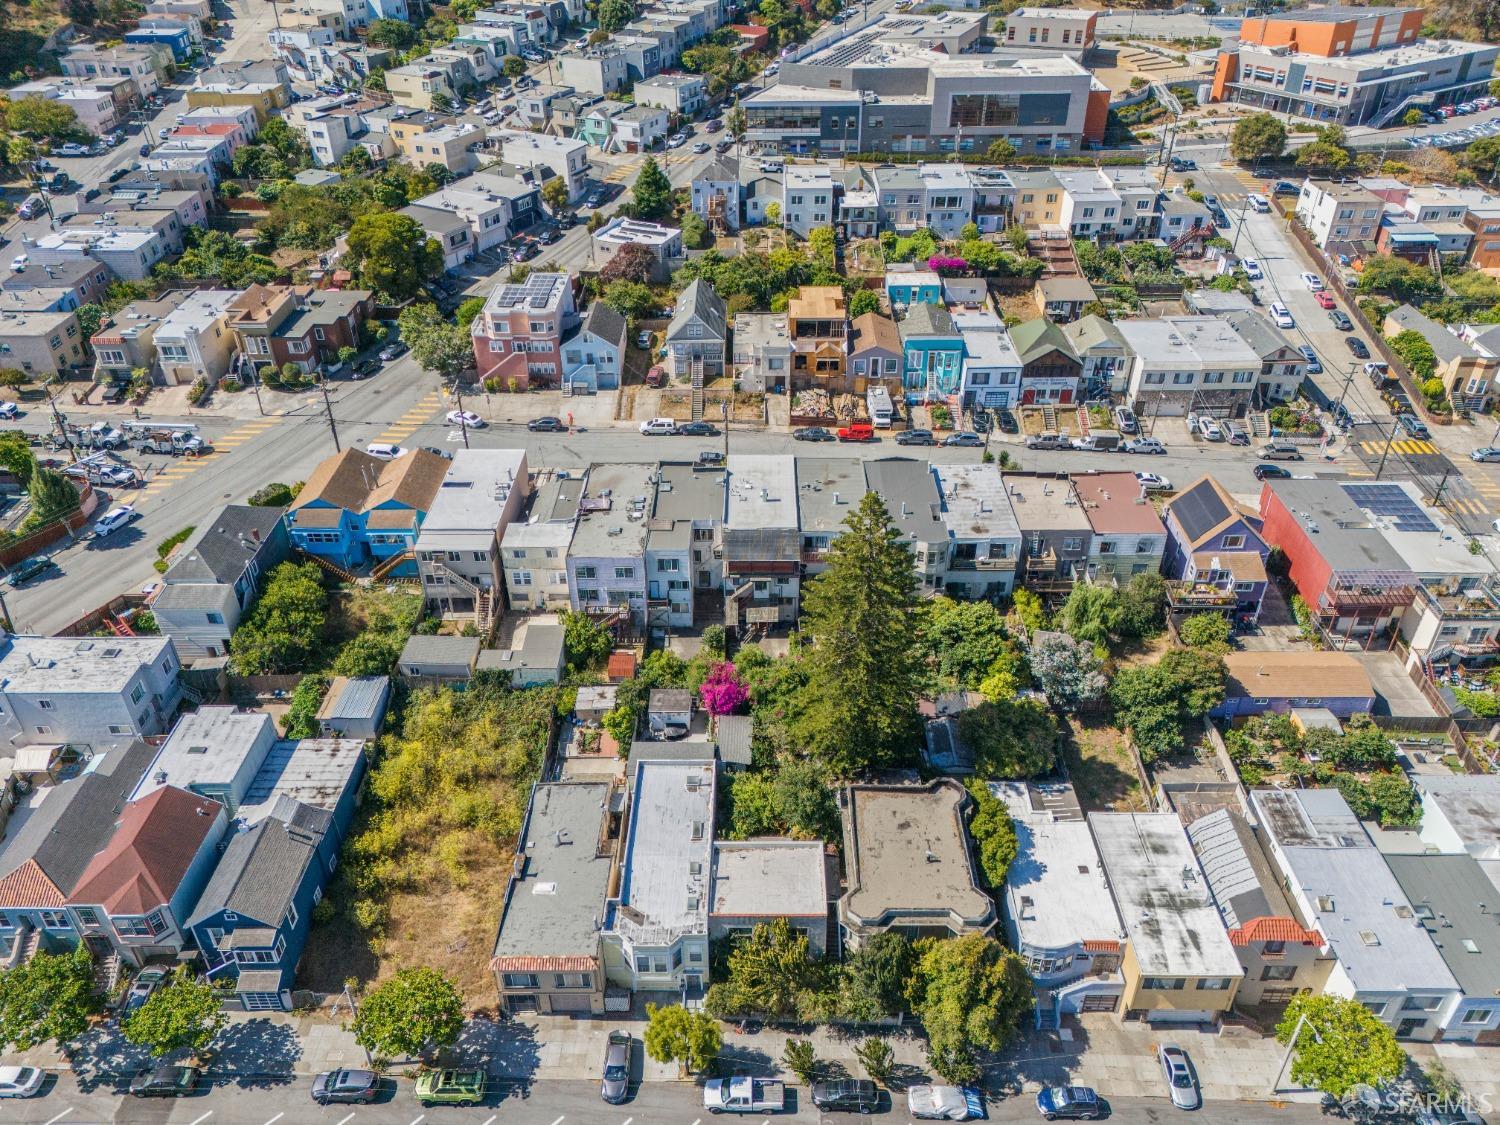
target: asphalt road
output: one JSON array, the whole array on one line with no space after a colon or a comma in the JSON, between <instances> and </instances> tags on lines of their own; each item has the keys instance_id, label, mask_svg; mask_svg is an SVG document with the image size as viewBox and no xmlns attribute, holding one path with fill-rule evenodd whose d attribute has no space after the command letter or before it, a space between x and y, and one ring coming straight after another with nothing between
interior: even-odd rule
<instances>
[{"instance_id":1,"label":"asphalt road","mask_svg":"<svg viewBox=\"0 0 1500 1125\"><path fill-rule=\"evenodd\" d=\"M36 1099L4 1104L0 1118L14 1125L356 1125L628 1125L698 1125L707 1120L697 1088L687 1084L654 1083L641 1086L627 1104L612 1107L601 1102L593 1082L542 1082L525 1089L511 1087L491 1096L484 1106L467 1109L444 1107L425 1109L415 1103L409 1081L388 1082L378 1103L368 1106L316 1106L308 1099L309 1080L253 1087L219 1086L177 1101L143 1101L104 1090L82 1094L67 1075ZM1261 1103L1208 1104L1199 1119L1222 1125L1256 1125L1267 1122L1310 1122L1322 1118L1316 1106ZM873 1116L820 1113L801 1091L792 1091L792 1110L769 1120L822 1125L913 1125L902 1093ZM1163 1099L1123 1099L1110 1103L1109 1120L1130 1124L1176 1120L1180 1114ZM990 1120L1007 1122L1040 1121L1032 1095L1023 1095L990 1104ZM765 1125L767 1118L758 1115L746 1119L754 1125Z\"/></svg>"}]
</instances>

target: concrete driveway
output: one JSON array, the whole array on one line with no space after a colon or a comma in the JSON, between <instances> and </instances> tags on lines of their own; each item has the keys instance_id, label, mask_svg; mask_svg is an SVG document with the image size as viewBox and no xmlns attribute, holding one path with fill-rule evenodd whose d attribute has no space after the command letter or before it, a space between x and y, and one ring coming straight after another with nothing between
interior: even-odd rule
<instances>
[{"instance_id":1,"label":"concrete driveway","mask_svg":"<svg viewBox=\"0 0 1500 1125\"><path fill-rule=\"evenodd\" d=\"M1351 653L1362 664L1369 675L1377 693L1376 714L1410 717L1436 717L1437 713L1405 671L1399 657L1393 652Z\"/></svg>"}]
</instances>

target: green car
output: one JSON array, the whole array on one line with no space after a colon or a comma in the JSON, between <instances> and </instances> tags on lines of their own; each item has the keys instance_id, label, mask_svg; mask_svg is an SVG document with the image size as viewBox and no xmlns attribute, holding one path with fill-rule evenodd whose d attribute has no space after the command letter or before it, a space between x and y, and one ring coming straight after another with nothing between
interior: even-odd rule
<instances>
[{"instance_id":1,"label":"green car","mask_svg":"<svg viewBox=\"0 0 1500 1125\"><path fill-rule=\"evenodd\" d=\"M25 560L12 569L9 576L10 584L18 587L27 583L53 568L56 564L49 558L34 557Z\"/></svg>"},{"instance_id":2,"label":"green car","mask_svg":"<svg viewBox=\"0 0 1500 1125\"><path fill-rule=\"evenodd\" d=\"M478 1069L446 1069L425 1072L416 1081L416 1098L421 1105L445 1104L463 1106L471 1106L483 1100L486 1092L486 1073Z\"/></svg>"}]
</instances>

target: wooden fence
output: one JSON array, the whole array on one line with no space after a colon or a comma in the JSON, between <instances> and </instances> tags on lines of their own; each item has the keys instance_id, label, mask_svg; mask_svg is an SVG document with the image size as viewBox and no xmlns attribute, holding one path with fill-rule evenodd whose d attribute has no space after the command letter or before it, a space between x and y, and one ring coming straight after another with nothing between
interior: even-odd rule
<instances>
[{"instance_id":1,"label":"wooden fence","mask_svg":"<svg viewBox=\"0 0 1500 1125\"><path fill-rule=\"evenodd\" d=\"M99 498L91 486L85 483L80 491L80 507L73 512L0 549L0 565L10 568L35 553L67 536L71 536L88 523L99 502Z\"/></svg>"}]
</instances>

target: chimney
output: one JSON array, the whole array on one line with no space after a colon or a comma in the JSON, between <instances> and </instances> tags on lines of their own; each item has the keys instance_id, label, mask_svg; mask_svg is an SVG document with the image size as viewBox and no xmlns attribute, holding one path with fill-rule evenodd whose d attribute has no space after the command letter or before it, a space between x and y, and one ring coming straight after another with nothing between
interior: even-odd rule
<instances>
[{"instance_id":1,"label":"chimney","mask_svg":"<svg viewBox=\"0 0 1500 1125\"><path fill-rule=\"evenodd\" d=\"M252 528L250 531L250 535L253 540L258 543L261 539L261 534L259 528Z\"/></svg>"}]
</instances>

